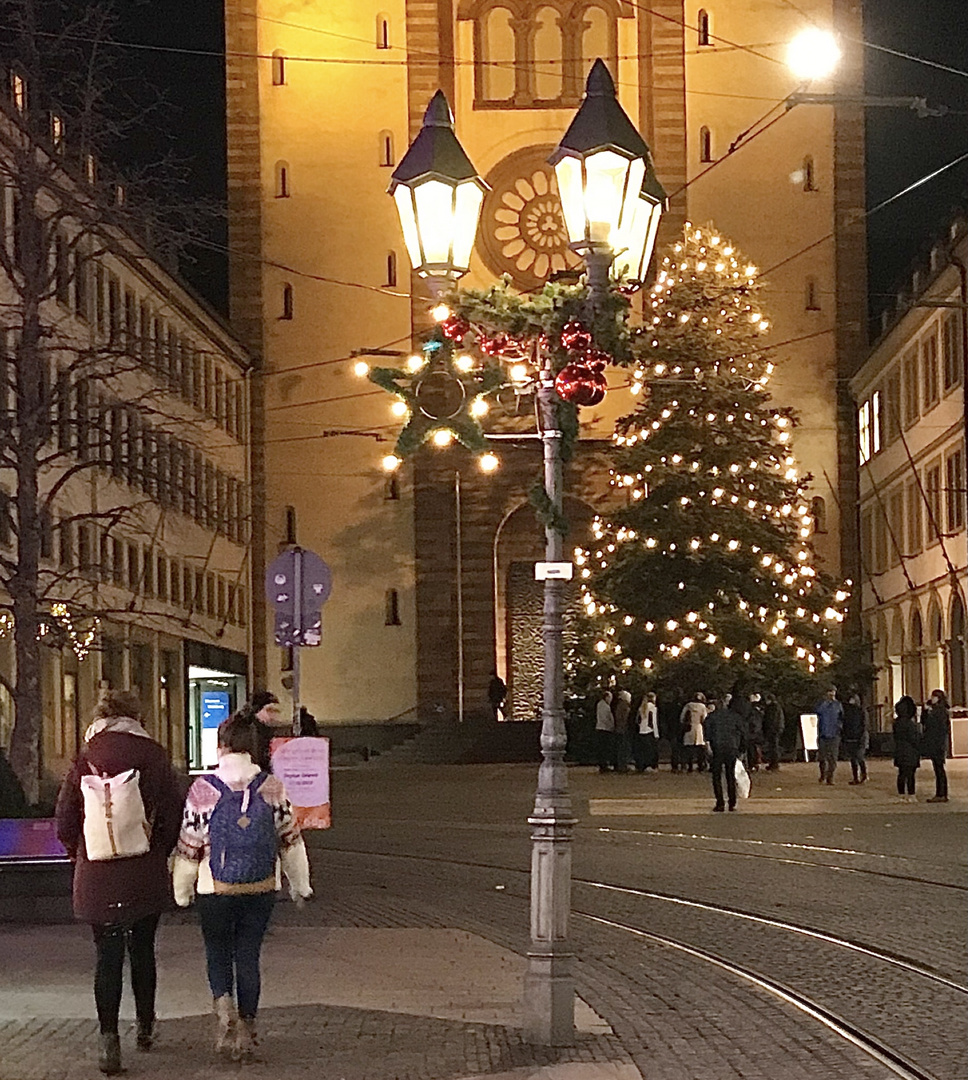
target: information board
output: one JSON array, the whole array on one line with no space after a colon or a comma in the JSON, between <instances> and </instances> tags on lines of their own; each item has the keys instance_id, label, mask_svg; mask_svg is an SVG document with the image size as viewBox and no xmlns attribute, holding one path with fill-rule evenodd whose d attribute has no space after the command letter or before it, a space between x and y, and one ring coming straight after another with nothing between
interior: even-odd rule
<instances>
[{"instance_id":1,"label":"information board","mask_svg":"<svg viewBox=\"0 0 968 1080\"><path fill-rule=\"evenodd\" d=\"M806 713L800 715L800 725L804 754L804 760L809 760L809 751L818 751L818 725L819 719L817 714Z\"/></svg>"},{"instance_id":2,"label":"information board","mask_svg":"<svg viewBox=\"0 0 968 1080\"><path fill-rule=\"evenodd\" d=\"M322 737L290 737L272 739L271 754L272 771L283 783L301 829L325 829L331 826L329 759L330 740Z\"/></svg>"}]
</instances>

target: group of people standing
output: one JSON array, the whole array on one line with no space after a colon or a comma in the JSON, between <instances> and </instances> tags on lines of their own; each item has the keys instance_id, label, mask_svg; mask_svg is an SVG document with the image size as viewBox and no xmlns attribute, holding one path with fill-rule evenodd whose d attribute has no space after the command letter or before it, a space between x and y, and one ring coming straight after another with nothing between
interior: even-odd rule
<instances>
[{"instance_id":1,"label":"group of people standing","mask_svg":"<svg viewBox=\"0 0 968 1080\"><path fill-rule=\"evenodd\" d=\"M253 1059L260 988L260 950L284 873L293 899L300 903L312 895L307 853L283 784L270 773L270 741L280 730L279 702L271 693L260 693L218 728L218 765L212 774L196 778L186 795L163 747L149 735L138 696L128 691L108 690L101 696L76 758L60 789L56 812L58 835L74 864L73 901L75 917L91 925L96 951L94 994L100 1029L99 1069L108 1076L122 1072L119 1025L125 955L129 957L136 1016L136 1046L149 1052L154 1042L156 985L155 939L160 918L174 900L183 908L194 902L199 916L216 1021L215 1048L219 1054L244 1063Z\"/></svg>"}]
</instances>

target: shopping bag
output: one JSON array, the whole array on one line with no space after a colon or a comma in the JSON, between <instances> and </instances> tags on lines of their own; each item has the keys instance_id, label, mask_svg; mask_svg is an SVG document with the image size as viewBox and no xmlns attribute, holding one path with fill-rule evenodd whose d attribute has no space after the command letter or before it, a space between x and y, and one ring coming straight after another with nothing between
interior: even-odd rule
<instances>
[{"instance_id":1,"label":"shopping bag","mask_svg":"<svg viewBox=\"0 0 968 1080\"><path fill-rule=\"evenodd\" d=\"M750 778L742 762L736 758L734 771L735 773L737 793L739 798L748 798L750 794L751 784Z\"/></svg>"}]
</instances>

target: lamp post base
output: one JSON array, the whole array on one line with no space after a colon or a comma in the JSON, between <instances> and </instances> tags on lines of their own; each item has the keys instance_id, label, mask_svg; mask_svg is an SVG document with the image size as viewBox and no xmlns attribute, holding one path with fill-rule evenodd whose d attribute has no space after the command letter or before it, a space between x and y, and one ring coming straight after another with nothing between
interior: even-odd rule
<instances>
[{"instance_id":1,"label":"lamp post base","mask_svg":"<svg viewBox=\"0 0 968 1080\"><path fill-rule=\"evenodd\" d=\"M526 1035L533 1044L555 1047L566 1047L574 1045L574 983L572 969L573 953L528 952L528 968L524 982Z\"/></svg>"}]
</instances>

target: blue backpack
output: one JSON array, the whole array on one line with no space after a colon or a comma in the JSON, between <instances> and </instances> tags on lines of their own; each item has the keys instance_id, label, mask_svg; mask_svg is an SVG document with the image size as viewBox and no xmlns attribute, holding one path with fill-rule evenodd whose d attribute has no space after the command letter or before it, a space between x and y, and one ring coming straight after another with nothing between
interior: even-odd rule
<instances>
[{"instance_id":1,"label":"blue backpack","mask_svg":"<svg viewBox=\"0 0 968 1080\"><path fill-rule=\"evenodd\" d=\"M261 771L243 791L234 791L216 776L205 777L221 795L209 820L210 865L216 893L268 891L274 888L278 843L273 808L257 793L269 774ZM269 889L248 889L244 886L269 885Z\"/></svg>"}]
</instances>

